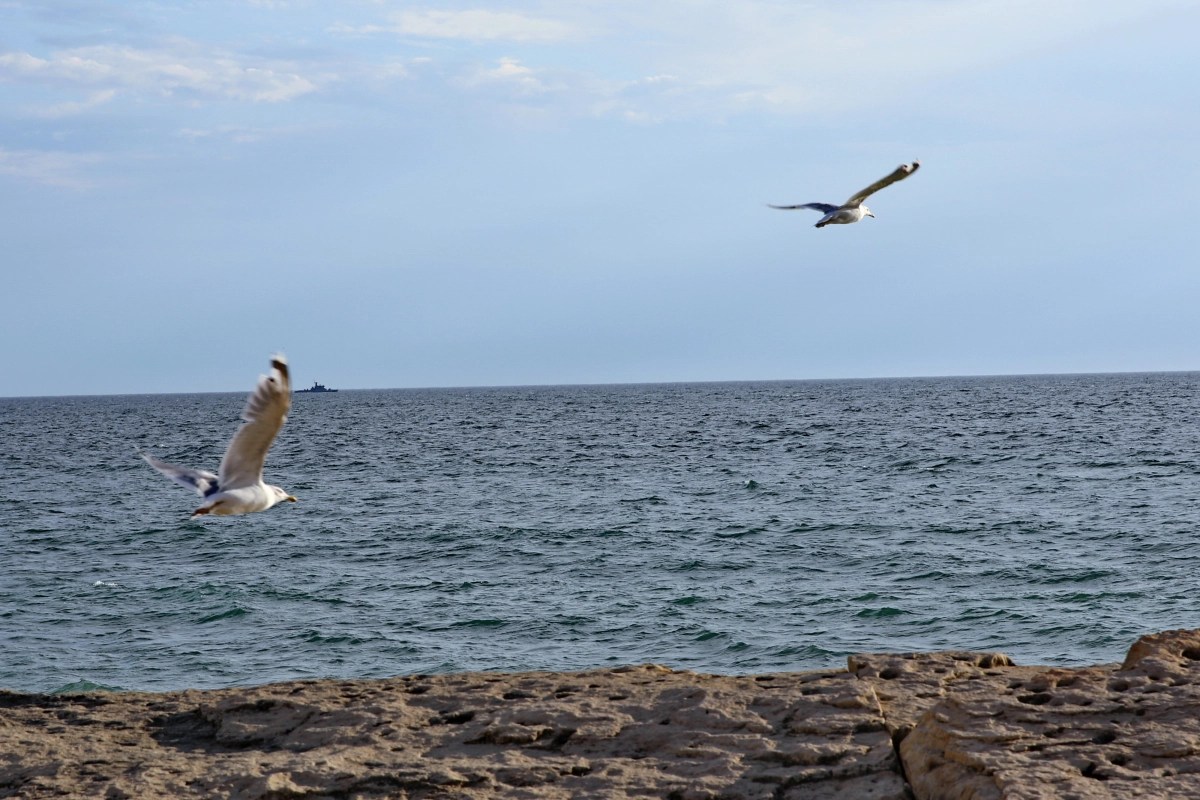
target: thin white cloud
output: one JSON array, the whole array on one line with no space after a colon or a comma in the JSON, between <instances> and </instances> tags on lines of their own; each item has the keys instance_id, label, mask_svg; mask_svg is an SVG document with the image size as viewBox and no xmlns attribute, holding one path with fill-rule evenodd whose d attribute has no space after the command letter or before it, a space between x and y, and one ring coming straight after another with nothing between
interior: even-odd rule
<instances>
[{"instance_id":1,"label":"thin white cloud","mask_svg":"<svg viewBox=\"0 0 1200 800\"><path fill-rule=\"evenodd\" d=\"M62 79L72 81L93 81L102 80L110 74L111 69L106 65L69 54L63 54L55 59L49 60L41 59L24 52L0 54L0 77L9 80L17 80L23 78L35 78Z\"/></svg>"},{"instance_id":2,"label":"thin white cloud","mask_svg":"<svg viewBox=\"0 0 1200 800\"><path fill-rule=\"evenodd\" d=\"M506 57L499 59L495 68L479 70L468 83L477 85L483 83L501 83L525 93L532 92L543 92L547 90L547 86L534 75L534 71L530 68L522 65L517 59Z\"/></svg>"},{"instance_id":3,"label":"thin white cloud","mask_svg":"<svg viewBox=\"0 0 1200 800\"><path fill-rule=\"evenodd\" d=\"M92 187L95 183L86 177L83 168L101 161L103 157L96 154L87 154L32 150L8 150L0 147L0 174L43 184L74 189L84 189Z\"/></svg>"},{"instance_id":4,"label":"thin white cloud","mask_svg":"<svg viewBox=\"0 0 1200 800\"><path fill-rule=\"evenodd\" d=\"M79 114L110 101L117 95L117 91L113 89L92 92L85 101L71 101L48 106L31 108L30 112L33 116L50 119L54 119Z\"/></svg>"},{"instance_id":5,"label":"thin white cloud","mask_svg":"<svg viewBox=\"0 0 1200 800\"><path fill-rule=\"evenodd\" d=\"M181 92L220 97L241 101L273 103L287 101L316 90L320 81L331 76L305 77L293 64L245 58L231 52L207 49L187 40L172 40L171 46L152 50L113 45L99 45L59 51L44 59L22 52L0 54L0 80L54 84L98 85L166 96Z\"/></svg>"},{"instance_id":6,"label":"thin white cloud","mask_svg":"<svg viewBox=\"0 0 1200 800\"><path fill-rule=\"evenodd\" d=\"M380 63L371 70L372 77L379 80L385 80L406 79L412 76L405 63L401 61L393 60ZM422 63L424 59L413 59L413 63Z\"/></svg>"},{"instance_id":7,"label":"thin white cloud","mask_svg":"<svg viewBox=\"0 0 1200 800\"><path fill-rule=\"evenodd\" d=\"M791 114L891 107L919 102L920 93L971 74L1054 54L1055 50L1108 33L1114 35L1133 21L1179 7L1181 0L1148 0L1143 4L1118 3L1113 0L1068 0L1049 4L1033 0L861 0L851 6L803 1L752 0L734 4L709 0L667 0L653 5L627 0L583 0L554 6L562 31L589 31L588 41L573 45L571 51L540 49L535 53L516 49L494 67L471 67L459 84L474 89L490 86L516 103L532 103L545 113L613 115L639 122L692 117L722 118L752 110ZM472 21L474 12L406 12L398 16L409 34L482 40L504 38L496 11L491 28ZM582 52L593 67L586 71L568 67ZM524 19L538 19L515 10L508 13ZM630 78L629 70L641 70L646 77Z\"/></svg>"},{"instance_id":8,"label":"thin white cloud","mask_svg":"<svg viewBox=\"0 0 1200 800\"><path fill-rule=\"evenodd\" d=\"M330 33L349 35L358 34L365 35L388 32L392 29L379 25L368 25L356 26L343 23L337 23L327 27L325 32Z\"/></svg>"},{"instance_id":9,"label":"thin white cloud","mask_svg":"<svg viewBox=\"0 0 1200 800\"><path fill-rule=\"evenodd\" d=\"M332 27L331 31L343 33L373 33L388 32L419 38L461 40L478 42L491 41L530 42L556 42L577 38L580 30L574 25L560 20L512 12L470 9L455 11L426 10L397 12L389 16L391 25L368 25L356 27L343 25Z\"/></svg>"},{"instance_id":10,"label":"thin white cloud","mask_svg":"<svg viewBox=\"0 0 1200 800\"><path fill-rule=\"evenodd\" d=\"M641 51L646 61L695 85L728 90L709 94L714 101L721 97L725 112L752 107L790 112L864 107L893 98L911 98L918 85L942 82L960 72L1031 59L1092 36L1101 30L1119 31L1131 21L1181 6L1178 0L1148 0L1137 5L1110 0L1064 0L1054 3L1022 0L858 0L851 6L826 3L755 0L733 4L704 0L674 0L648 7L615 1L605 14L606 27L622 40L653 42L653 50Z\"/></svg>"},{"instance_id":11,"label":"thin white cloud","mask_svg":"<svg viewBox=\"0 0 1200 800\"><path fill-rule=\"evenodd\" d=\"M1188 0L1145 0L1137 5L1107 0L1066 0L1049 4L1031 0L856 0L854 7L807 0L749 0L734 4L709 0L665 0L651 5L630 0L574 0L554 5L516 0L502 9L389 9L384 0L372 25L324 27L325 33L388 34L406 37L400 48L436 48L438 59L402 57L407 53L347 53L344 47L322 50L319 41L308 42L295 60L263 57L179 37L142 49L115 43L63 49L41 56L25 52L0 53L0 79L41 85L67 94L29 112L47 117L83 113L112 98L180 97L189 101L223 99L254 103L282 103L338 85L346 98L414 96L424 88L436 88L441 102L522 104L544 115L615 116L639 122L686 118L718 119L749 111L797 114L894 107L915 102L948 81L963 81L962 76L1049 55L1059 48L1122 28L1133 20L1187 4Z\"/></svg>"},{"instance_id":12,"label":"thin white cloud","mask_svg":"<svg viewBox=\"0 0 1200 800\"><path fill-rule=\"evenodd\" d=\"M282 127L268 128L225 125L212 128L199 129L193 128L182 128L176 131L176 136L187 141L194 142L210 139L226 140L241 144L254 143L272 139L304 133L308 129L293 127Z\"/></svg>"},{"instance_id":13,"label":"thin white cloud","mask_svg":"<svg viewBox=\"0 0 1200 800\"><path fill-rule=\"evenodd\" d=\"M556 115L580 117L617 117L639 124L662 122L666 120L711 115L717 107L727 114L729 87L683 80L671 74L655 74L630 80L614 80L579 71L550 66L530 66L516 58L504 57L488 67L476 67L456 80L460 86L509 106L518 117L548 119Z\"/></svg>"}]
</instances>

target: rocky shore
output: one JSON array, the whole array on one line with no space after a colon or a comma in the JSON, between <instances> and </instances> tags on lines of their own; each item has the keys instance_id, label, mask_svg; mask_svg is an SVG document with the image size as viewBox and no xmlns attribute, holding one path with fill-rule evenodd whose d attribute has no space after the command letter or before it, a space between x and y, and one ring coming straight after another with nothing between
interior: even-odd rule
<instances>
[{"instance_id":1,"label":"rocky shore","mask_svg":"<svg viewBox=\"0 0 1200 800\"><path fill-rule=\"evenodd\" d=\"M1133 645L1124 663L1077 668L1021 667L999 653L952 652L852 655L847 669L734 677L674 671L656 664L568 673L475 673L349 681L304 681L219 691L37 695L0 691L0 797L211 798L278 800L297 798L619 798L837 800L971 800L1055 798L1200 798L1200 631L1179 630L1144 637Z\"/></svg>"}]
</instances>

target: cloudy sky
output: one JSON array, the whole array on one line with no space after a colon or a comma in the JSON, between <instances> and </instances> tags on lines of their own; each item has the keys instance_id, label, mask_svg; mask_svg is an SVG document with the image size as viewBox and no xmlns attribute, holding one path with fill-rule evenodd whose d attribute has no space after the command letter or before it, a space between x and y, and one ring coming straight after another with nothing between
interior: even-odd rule
<instances>
[{"instance_id":1,"label":"cloudy sky","mask_svg":"<svg viewBox=\"0 0 1200 800\"><path fill-rule=\"evenodd\" d=\"M855 0L851 2L628 0L490 3L291 0L108 2L104 0L0 0L0 395L246 390L276 348L290 355L297 378L346 388L1200 369L1200 225L1191 187L1200 181L1200 2L1176 0ZM914 157L923 170L871 199L876 219L816 231L814 213L770 211L764 203L837 202Z\"/></svg>"}]
</instances>

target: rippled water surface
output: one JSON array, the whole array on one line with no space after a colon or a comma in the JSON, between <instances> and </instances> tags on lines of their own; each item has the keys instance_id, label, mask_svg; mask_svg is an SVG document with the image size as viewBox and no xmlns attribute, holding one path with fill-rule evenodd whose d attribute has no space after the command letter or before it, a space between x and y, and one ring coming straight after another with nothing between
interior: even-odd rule
<instances>
[{"instance_id":1,"label":"rippled water surface","mask_svg":"<svg viewBox=\"0 0 1200 800\"><path fill-rule=\"evenodd\" d=\"M650 661L699 670L734 673L839 666L849 652L959 648L1003 650L1022 663L1093 663L1117 660L1139 633L1200 625L1200 421L1196 412L1200 374L1172 374L340 392L299 396L268 462L268 476L301 500L245 517L186 519L199 499L155 473L133 453L135 443L173 462L215 470L245 398L234 394L0 399L0 687L44 691L72 684L147 689L227 686L302 677L367 677L438 671L564 669Z\"/></svg>"}]
</instances>

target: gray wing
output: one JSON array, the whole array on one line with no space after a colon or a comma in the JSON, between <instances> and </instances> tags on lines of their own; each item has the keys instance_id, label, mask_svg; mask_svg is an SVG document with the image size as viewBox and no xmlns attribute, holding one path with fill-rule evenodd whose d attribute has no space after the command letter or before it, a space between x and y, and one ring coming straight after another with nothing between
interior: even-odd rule
<instances>
[{"instance_id":1,"label":"gray wing","mask_svg":"<svg viewBox=\"0 0 1200 800\"><path fill-rule=\"evenodd\" d=\"M232 439L224 455L219 470L219 482L223 491L254 485L261 480L263 465L269 449L285 421L291 402L291 385L286 359L281 355L272 356L272 373L268 376L261 376L241 415L245 421Z\"/></svg>"},{"instance_id":2,"label":"gray wing","mask_svg":"<svg viewBox=\"0 0 1200 800\"><path fill-rule=\"evenodd\" d=\"M218 491L219 480L218 476L206 471L194 470L169 464L152 456L138 448L137 452L154 468L179 484L192 489L202 496L206 497Z\"/></svg>"},{"instance_id":3,"label":"gray wing","mask_svg":"<svg viewBox=\"0 0 1200 800\"><path fill-rule=\"evenodd\" d=\"M919 160L915 160L912 165L901 165L887 176L855 194L846 202L844 206L855 206L860 204L868 197L886 187L907 177L916 171L920 166Z\"/></svg>"},{"instance_id":4,"label":"gray wing","mask_svg":"<svg viewBox=\"0 0 1200 800\"><path fill-rule=\"evenodd\" d=\"M839 206L825 203L809 203L806 204L783 206L768 204L768 207L781 210L804 209L809 209L818 211L823 214L827 214L838 210Z\"/></svg>"}]
</instances>

